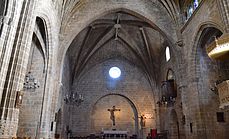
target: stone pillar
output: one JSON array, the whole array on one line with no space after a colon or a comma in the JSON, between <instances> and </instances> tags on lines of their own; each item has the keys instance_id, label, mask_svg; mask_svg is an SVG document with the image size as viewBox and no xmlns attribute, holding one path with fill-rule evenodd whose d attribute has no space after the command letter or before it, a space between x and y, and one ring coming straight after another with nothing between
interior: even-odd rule
<instances>
[{"instance_id":1,"label":"stone pillar","mask_svg":"<svg viewBox=\"0 0 229 139\"><path fill-rule=\"evenodd\" d=\"M9 0L11 1L7 1L7 6L5 7L6 9L4 16L0 17L2 18L2 21L0 31L0 72L0 102L1 102L3 87L6 79L7 70L5 69L8 69L9 62L11 55L10 55L12 51L13 47L13 40L15 37L18 24L19 20L19 16L17 16L18 11L19 13L21 12L22 0Z\"/></svg>"},{"instance_id":2,"label":"stone pillar","mask_svg":"<svg viewBox=\"0 0 229 139\"><path fill-rule=\"evenodd\" d=\"M16 136L18 123L19 109L15 107L16 96L17 92L18 91L22 90L28 60L29 52L31 44L34 22L35 24L35 18L33 14L33 12L35 0L24 0L22 6L22 10L17 13L18 11L17 10L16 14L20 15L19 24L20 22L19 27L16 28L17 34L13 41L13 46L12 50L9 54L9 63L8 68L4 69L8 71L6 71L6 80L3 86L2 96L1 100L0 109L0 138L4 139L5 138L11 138L14 136Z\"/></svg>"},{"instance_id":3,"label":"stone pillar","mask_svg":"<svg viewBox=\"0 0 229 139\"><path fill-rule=\"evenodd\" d=\"M228 0L218 0L218 7L221 13L221 15L223 19L225 27L226 34L227 33L229 33L229 4Z\"/></svg>"},{"instance_id":4,"label":"stone pillar","mask_svg":"<svg viewBox=\"0 0 229 139\"><path fill-rule=\"evenodd\" d=\"M0 37L1 35L2 29L2 25L4 21L4 17L5 17L8 6L6 5L8 5L8 1L4 0L2 0L0 3Z\"/></svg>"}]
</instances>

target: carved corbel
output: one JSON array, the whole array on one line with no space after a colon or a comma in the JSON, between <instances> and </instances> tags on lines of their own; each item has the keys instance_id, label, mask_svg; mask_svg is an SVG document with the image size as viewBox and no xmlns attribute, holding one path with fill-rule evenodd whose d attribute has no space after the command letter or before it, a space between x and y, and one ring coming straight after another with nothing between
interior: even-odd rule
<instances>
[{"instance_id":1,"label":"carved corbel","mask_svg":"<svg viewBox=\"0 0 229 139\"><path fill-rule=\"evenodd\" d=\"M175 44L176 45L180 47L183 47L185 45L183 39L178 40Z\"/></svg>"}]
</instances>

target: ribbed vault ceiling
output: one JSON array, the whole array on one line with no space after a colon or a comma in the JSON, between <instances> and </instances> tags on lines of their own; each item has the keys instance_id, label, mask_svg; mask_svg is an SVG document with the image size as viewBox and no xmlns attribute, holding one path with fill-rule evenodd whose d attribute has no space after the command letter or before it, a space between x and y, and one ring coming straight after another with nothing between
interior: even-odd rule
<instances>
[{"instance_id":1,"label":"ribbed vault ceiling","mask_svg":"<svg viewBox=\"0 0 229 139\"><path fill-rule=\"evenodd\" d=\"M134 16L120 11L105 16L96 20L87 27L77 35L68 50L67 55L69 59L73 75L73 80L77 79L85 73L95 65L110 59L116 59L123 60L139 68L146 76L150 81L157 78L157 74L159 70L159 67L161 56L164 52L164 49L167 44L166 40L161 33L157 28L150 25L144 21Z\"/></svg>"},{"instance_id":2,"label":"ribbed vault ceiling","mask_svg":"<svg viewBox=\"0 0 229 139\"><path fill-rule=\"evenodd\" d=\"M163 6L166 10L168 14L174 22L174 23L179 24L178 22L179 14L182 14L182 11L188 6L191 1L192 0L159 0L159 1ZM62 2L59 2L62 6L63 17L67 17L65 16L71 14L73 10L78 8L82 6L87 0L59 0ZM154 2L154 0L150 0L153 2Z\"/></svg>"}]
</instances>

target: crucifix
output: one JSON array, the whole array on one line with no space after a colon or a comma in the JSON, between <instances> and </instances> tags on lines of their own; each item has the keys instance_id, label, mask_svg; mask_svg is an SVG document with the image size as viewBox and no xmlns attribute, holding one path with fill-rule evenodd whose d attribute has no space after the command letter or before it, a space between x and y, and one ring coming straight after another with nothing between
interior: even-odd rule
<instances>
[{"instance_id":1,"label":"crucifix","mask_svg":"<svg viewBox=\"0 0 229 139\"><path fill-rule=\"evenodd\" d=\"M113 124L114 127L115 125L115 116L114 112L117 111L121 111L121 109L116 109L114 105L112 108L113 109L108 109L108 110L110 113L110 119L112 120Z\"/></svg>"},{"instance_id":2,"label":"crucifix","mask_svg":"<svg viewBox=\"0 0 229 139\"><path fill-rule=\"evenodd\" d=\"M146 117L143 115L139 116L141 117L137 117L140 118L140 124L141 128L144 128L145 127Z\"/></svg>"}]
</instances>

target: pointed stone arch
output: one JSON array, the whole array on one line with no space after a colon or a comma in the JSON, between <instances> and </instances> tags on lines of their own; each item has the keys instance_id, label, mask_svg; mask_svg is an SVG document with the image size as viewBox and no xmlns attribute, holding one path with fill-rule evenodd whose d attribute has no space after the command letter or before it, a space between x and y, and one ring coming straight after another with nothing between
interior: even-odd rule
<instances>
[{"instance_id":1,"label":"pointed stone arch","mask_svg":"<svg viewBox=\"0 0 229 139\"><path fill-rule=\"evenodd\" d=\"M57 110L58 96L59 95L57 90L53 88L56 85L54 73L55 75L55 68L56 64L55 55L57 50L54 50L57 48L58 42L58 37L59 36L55 35L56 31L57 21L54 20L55 16L54 15L54 13L50 12L48 8L42 7L42 11L40 8L37 12L36 15L40 20L41 23L42 21L41 27L37 27L43 30L43 32L41 32L40 38L44 39L44 46L41 48L44 50L45 60L45 66L46 66L44 71L45 73L45 81L44 92L42 100L42 106L40 115L40 119L39 119L41 124L39 126L40 130L41 131L37 133L39 137L43 137L47 138L50 133L45 131L50 131L51 127L51 124L55 121L55 117L53 116Z\"/></svg>"},{"instance_id":2,"label":"pointed stone arch","mask_svg":"<svg viewBox=\"0 0 229 139\"><path fill-rule=\"evenodd\" d=\"M46 92L47 82L47 66L48 62L47 56L48 58L47 51L47 43L46 37L47 37L45 21L40 18L41 17L36 17L36 21L33 32L32 40L30 48L29 56L26 73L26 77L24 78L31 76L32 77L36 80L36 83L38 87L33 88L35 89L30 89L30 88L26 86L27 81L25 78L24 88L24 95L21 110L20 108L19 118L18 131L17 135L22 138L24 134L25 134L33 138L37 138L39 135L39 133L41 125L41 119L43 115L44 101L44 96ZM33 103L30 102L33 101Z\"/></svg>"},{"instance_id":3,"label":"pointed stone arch","mask_svg":"<svg viewBox=\"0 0 229 139\"><path fill-rule=\"evenodd\" d=\"M62 62L63 64L65 54L72 41L76 35L91 23L95 20L101 17L110 13L119 12L117 11L122 11L135 16L141 19L142 19L148 23L154 28L158 30L164 37L168 39L169 43L172 45L174 45L176 41L176 33L174 24L164 25L168 23L167 20L171 20L169 17L165 16L162 18L167 18L169 19L162 19L167 21L162 23L162 22L158 20L156 21L154 16L146 12L151 12L147 10L142 11L141 6L145 5L146 3L139 2L143 5L137 6L134 8L130 6L132 5L128 3L127 6L122 7L122 5L118 5L115 7L108 5L107 9L101 8L94 13L91 13L92 15L85 15L85 17L89 17L91 18L76 17L78 16L77 10L72 12L68 20L65 21L67 22L62 24L67 28L63 28L63 26L62 25L61 37L61 48L60 53L58 58L61 63L58 64L62 65ZM93 6L93 1L90 3L85 4L85 7L81 10L85 11L87 6ZM83 18L77 28L75 28L77 25L79 21L73 21L77 19L75 18ZM157 8L163 11L160 7L160 3ZM71 26L71 30L67 31L69 26ZM169 28L166 32L165 26ZM85 14L91 14L89 13L91 12L85 12ZM94 4L98 6L98 3L94 3ZM161 25L159 25L159 22L161 22ZM175 38L171 38L171 36L175 37ZM153 7L156 8L155 4ZM64 47L62 47L63 44Z\"/></svg>"},{"instance_id":4,"label":"pointed stone arch","mask_svg":"<svg viewBox=\"0 0 229 139\"><path fill-rule=\"evenodd\" d=\"M206 48L210 43L214 41L214 37L220 37L223 33L222 27L213 22L206 22L201 24L196 34L192 46L193 44L192 50L190 56L190 60L189 67L188 71L190 75L190 82L189 86L193 88L189 95L193 95L197 101L191 100L190 103L195 103L196 112L203 114L197 116L187 117L191 124L195 124L197 126L193 130L193 132L200 128L205 128L201 133L203 137L208 138L212 137L217 139L217 136L210 127L213 127L217 125L216 121L214 121L214 117L207 117L207 115L215 115L217 111L220 111L219 106L219 98L211 90L211 86L218 80L220 80L219 74L219 70L223 62L219 62L211 59L207 56ZM200 118L201 120L195 123L190 122L195 120ZM227 131L222 128L220 130L223 134ZM212 108L208 111L207 108ZM223 76L228 77L229 76ZM221 138L223 137L218 137Z\"/></svg>"},{"instance_id":5,"label":"pointed stone arch","mask_svg":"<svg viewBox=\"0 0 229 139\"><path fill-rule=\"evenodd\" d=\"M205 22L200 25L197 32L196 32L192 45L192 50L190 56L190 61L193 62L189 64L189 70L188 72L192 75L194 75L191 80L195 80L198 79L198 72L199 70L197 66L196 68L197 53L199 46L199 42L201 35L206 28L210 28L211 27L217 29L222 32L223 32L223 30L221 26L216 23L209 21L210 22Z\"/></svg>"}]
</instances>

